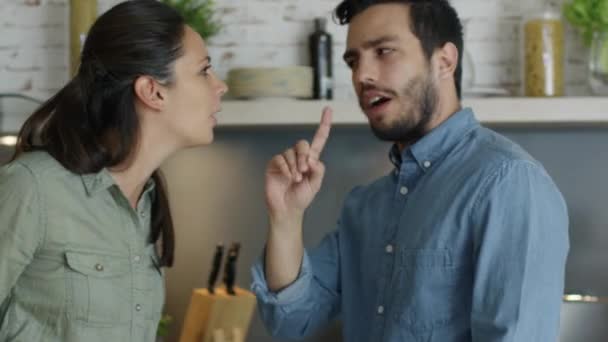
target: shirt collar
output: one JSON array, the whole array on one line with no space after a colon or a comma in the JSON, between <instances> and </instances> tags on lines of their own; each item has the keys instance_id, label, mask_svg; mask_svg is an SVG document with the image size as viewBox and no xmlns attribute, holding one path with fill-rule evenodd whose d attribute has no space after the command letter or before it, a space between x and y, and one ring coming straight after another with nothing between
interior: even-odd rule
<instances>
[{"instance_id":1,"label":"shirt collar","mask_svg":"<svg viewBox=\"0 0 608 342\"><path fill-rule=\"evenodd\" d=\"M101 191L106 190L117 184L114 179L106 168L103 168L100 172L96 173L83 174L81 177L83 184L88 195L91 196ZM155 189L155 183L152 177L150 177L144 186L143 195L147 194Z\"/></svg>"},{"instance_id":2,"label":"shirt collar","mask_svg":"<svg viewBox=\"0 0 608 342\"><path fill-rule=\"evenodd\" d=\"M427 169L438 162L465 136L473 129L480 126L471 108L465 108L452 115L446 120L427 134L414 144L400 152L397 143L393 145L389 153L390 160L397 169L399 170L404 159L414 159L423 170Z\"/></svg>"}]
</instances>

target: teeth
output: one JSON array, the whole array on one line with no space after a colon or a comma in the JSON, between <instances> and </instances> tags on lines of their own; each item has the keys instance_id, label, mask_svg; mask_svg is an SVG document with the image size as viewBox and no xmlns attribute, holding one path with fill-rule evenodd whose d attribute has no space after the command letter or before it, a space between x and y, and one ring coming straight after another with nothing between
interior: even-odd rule
<instances>
[{"instance_id":1,"label":"teeth","mask_svg":"<svg viewBox=\"0 0 608 342\"><path fill-rule=\"evenodd\" d=\"M369 103L370 105L374 105L382 99L382 97L381 96L377 96L373 98L372 98Z\"/></svg>"}]
</instances>

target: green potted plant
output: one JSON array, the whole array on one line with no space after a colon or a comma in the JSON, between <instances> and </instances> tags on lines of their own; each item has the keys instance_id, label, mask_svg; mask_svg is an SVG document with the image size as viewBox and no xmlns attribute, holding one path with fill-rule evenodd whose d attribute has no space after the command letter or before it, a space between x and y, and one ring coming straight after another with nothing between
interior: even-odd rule
<instances>
[{"instance_id":1,"label":"green potted plant","mask_svg":"<svg viewBox=\"0 0 608 342\"><path fill-rule=\"evenodd\" d=\"M582 35L584 44L590 48L589 63L589 81L593 92L599 95L608 95L608 0L569 0L564 4L563 9L564 15L570 24L578 30Z\"/></svg>"},{"instance_id":2,"label":"green potted plant","mask_svg":"<svg viewBox=\"0 0 608 342\"><path fill-rule=\"evenodd\" d=\"M186 23L202 36L202 38L206 40L219 32L221 28L220 22L215 18L214 14L215 0L161 0L161 2L171 6L177 10L185 19Z\"/></svg>"},{"instance_id":3,"label":"green potted plant","mask_svg":"<svg viewBox=\"0 0 608 342\"><path fill-rule=\"evenodd\" d=\"M157 341L163 341L164 338L168 336L169 332L169 328L172 321L172 317L168 314L164 314L161 318L158 325L157 334Z\"/></svg>"}]
</instances>

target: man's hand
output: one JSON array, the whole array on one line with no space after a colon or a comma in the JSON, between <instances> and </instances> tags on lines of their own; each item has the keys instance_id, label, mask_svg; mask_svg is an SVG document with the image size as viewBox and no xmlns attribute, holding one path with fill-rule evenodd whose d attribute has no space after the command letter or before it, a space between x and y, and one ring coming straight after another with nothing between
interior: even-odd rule
<instances>
[{"instance_id":1,"label":"man's hand","mask_svg":"<svg viewBox=\"0 0 608 342\"><path fill-rule=\"evenodd\" d=\"M304 212L320 189L325 171L325 167L320 160L320 156L328 139L331 127L332 113L331 109L326 107L323 112L320 124L310 144L305 140L301 140L293 147L276 156L269 162L266 172L266 184L265 188L266 200L271 220L280 221L291 221L296 218L302 217Z\"/></svg>"}]
</instances>

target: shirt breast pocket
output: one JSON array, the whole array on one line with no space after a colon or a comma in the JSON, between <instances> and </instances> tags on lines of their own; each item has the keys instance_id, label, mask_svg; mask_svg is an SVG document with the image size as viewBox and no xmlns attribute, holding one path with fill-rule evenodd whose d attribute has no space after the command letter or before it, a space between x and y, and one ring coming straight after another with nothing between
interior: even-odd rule
<instances>
[{"instance_id":1,"label":"shirt breast pocket","mask_svg":"<svg viewBox=\"0 0 608 342\"><path fill-rule=\"evenodd\" d=\"M395 276L393 280L394 297L394 320L407 331L415 333L429 332L450 324L458 313L458 306L460 302L456 299L459 279L462 275L462 271L454 265L449 250L445 249L403 249L399 251Z\"/></svg>"},{"instance_id":2,"label":"shirt breast pocket","mask_svg":"<svg viewBox=\"0 0 608 342\"><path fill-rule=\"evenodd\" d=\"M95 324L112 324L123 323L130 320L130 314L132 283L131 270L128 257L82 252L66 252L66 257L68 277L68 313L75 319Z\"/></svg>"}]
</instances>

